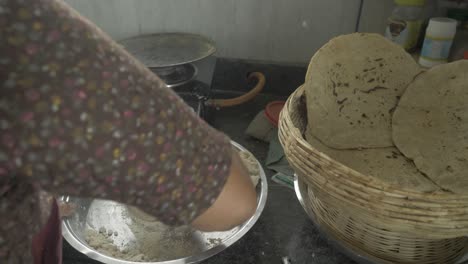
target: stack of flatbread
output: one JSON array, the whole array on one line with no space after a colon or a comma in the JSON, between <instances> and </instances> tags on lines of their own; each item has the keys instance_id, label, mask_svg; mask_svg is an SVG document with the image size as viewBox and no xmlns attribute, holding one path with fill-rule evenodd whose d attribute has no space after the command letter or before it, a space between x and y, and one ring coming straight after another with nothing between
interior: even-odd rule
<instances>
[{"instance_id":1,"label":"stack of flatbread","mask_svg":"<svg viewBox=\"0 0 468 264\"><path fill-rule=\"evenodd\" d=\"M307 103L307 116L308 120L306 139L313 147L341 163L361 173L374 177L399 188L426 193L433 192L444 192L458 194L468 194L468 61L460 61L435 67L424 72L409 54L399 46L376 34L355 33L334 38L320 49L311 59L304 86Z\"/></svg>"}]
</instances>

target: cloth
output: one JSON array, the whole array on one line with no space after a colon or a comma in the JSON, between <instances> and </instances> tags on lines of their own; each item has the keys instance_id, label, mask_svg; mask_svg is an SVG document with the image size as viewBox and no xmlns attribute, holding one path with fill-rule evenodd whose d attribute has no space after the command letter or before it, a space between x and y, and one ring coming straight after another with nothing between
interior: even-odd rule
<instances>
[{"instance_id":1,"label":"cloth","mask_svg":"<svg viewBox=\"0 0 468 264\"><path fill-rule=\"evenodd\" d=\"M269 149L266 160L266 167L276 172L282 173L284 175L293 177L295 171L290 167L289 163L286 158L282 146L279 141L278 137L278 133L275 133L271 138L270 142Z\"/></svg>"},{"instance_id":2,"label":"cloth","mask_svg":"<svg viewBox=\"0 0 468 264\"><path fill-rule=\"evenodd\" d=\"M247 128L245 132L245 134L254 138L261 140L265 142L270 142L272 138L276 136L278 132L277 128L275 128L267 118L264 110L261 110L255 117L251 122Z\"/></svg>"},{"instance_id":3,"label":"cloth","mask_svg":"<svg viewBox=\"0 0 468 264\"><path fill-rule=\"evenodd\" d=\"M272 177L273 181L291 188L294 189L294 171L290 166L285 156L284 151L279 141L278 134L278 129L272 125L270 121L266 118L264 110L260 111L249 125L245 133L247 135L263 141L270 143L267 158L265 162L268 168L276 172Z\"/></svg>"},{"instance_id":4,"label":"cloth","mask_svg":"<svg viewBox=\"0 0 468 264\"><path fill-rule=\"evenodd\" d=\"M277 128L275 133L271 136L270 141L269 149L266 160L266 166L277 173L271 177L276 182L291 188L294 188L293 184L294 178L294 170L290 167L289 163L286 158L283 148L279 141Z\"/></svg>"},{"instance_id":5,"label":"cloth","mask_svg":"<svg viewBox=\"0 0 468 264\"><path fill-rule=\"evenodd\" d=\"M50 217L50 207L42 210L37 195L42 189L57 196L63 194L113 200L138 207L167 224L178 225L189 223L213 203L221 191L228 176L231 159L231 148L229 139L206 124L174 93L163 85L162 81L115 43L105 34L62 1L56 0L0 0L0 172L0 263L33 263L31 242Z\"/></svg>"}]
</instances>

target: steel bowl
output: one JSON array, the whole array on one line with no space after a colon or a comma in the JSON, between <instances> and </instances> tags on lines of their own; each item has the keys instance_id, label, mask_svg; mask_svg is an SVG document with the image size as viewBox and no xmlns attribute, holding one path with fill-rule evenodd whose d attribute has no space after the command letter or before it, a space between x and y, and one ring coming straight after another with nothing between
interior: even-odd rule
<instances>
[{"instance_id":1,"label":"steel bowl","mask_svg":"<svg viewBox=\"0 0 468 264\"><path fill-rule=\"evenodd\" d=\"M77 198L68 196L61 197L62 201L75 204L76 210L74 214L64 219L62 225L62 234L66 241L73 247L80 252L95 260L109 264L140 264L144 263L149 264L180 264L197 263L219 253L237 241L247 233L253 226L261 215L266 203L268 186L266 176L261 164L257 161L260 171L260 180L256 188L257 192L257 208L255 214L244 223L228 231L222 232L203 232L191 229L187 236L182 238L173 232L167 232L165 239L170 242L171 239L184 240L183 242L191 245L190 249L186 252L179 252L181 256L176 256L173 258L159 260L155 262L140 262L130 261L114 258L96 250L87 243L86 238L86 233L89 229L99 232L101 227L105 227L113 232L112 237L114 246L123 249L136 243L141 236L131 228L131 224L143 220L130 217L123 217L128 211L128 206L115 202L106 200ZM248 151L238 143L232 142L233 146L242 151ZM158 243L154 250L161 250ZM168 234L175 236L166 236Z\"/></svg>"}]
</instances>

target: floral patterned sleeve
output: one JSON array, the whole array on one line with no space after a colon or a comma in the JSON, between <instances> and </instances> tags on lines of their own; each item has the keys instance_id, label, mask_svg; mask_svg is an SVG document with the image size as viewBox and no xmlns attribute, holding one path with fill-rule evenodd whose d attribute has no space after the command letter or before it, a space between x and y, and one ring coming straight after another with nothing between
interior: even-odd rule
<instances>
[{"instance_id":1,"label":"floral patterned sleeve","mask_svg":"<svg viewBox=\"0 0 468 264\"><path fill-rule=\"evenodd\" d=\"M42 189L57 195L64 194L76 196L110 199L140 207L166 223L177 225L189 223L215 201L225 183L231 162L231 149L229 139L200 120L189 107L154 75L102 32L60 0L0 0L0 230L0 260L10 252L13 245L19 248L27 233L37 231L38 205L34 193Z\"/></svg>"}]
</instances>

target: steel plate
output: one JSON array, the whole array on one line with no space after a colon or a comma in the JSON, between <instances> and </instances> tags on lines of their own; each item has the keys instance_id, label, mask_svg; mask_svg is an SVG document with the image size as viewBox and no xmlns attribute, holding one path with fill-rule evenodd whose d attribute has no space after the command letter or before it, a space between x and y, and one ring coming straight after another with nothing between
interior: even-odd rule
<instances>
[{"instance_id":1,"label":"steel plate","mask_svg":"<svg viewBox=\"0 0 468 264\"><path fill-rule=\"evenodd\" d=\"M159 67L170 67L189 63L197 61L212 55L216 50L214 42L200 35L184 33L159 33L157 34L143 35L125 39L119 42L127 51L139 60L146 66L150 68Z\"/></svg>"}]
</instances>

